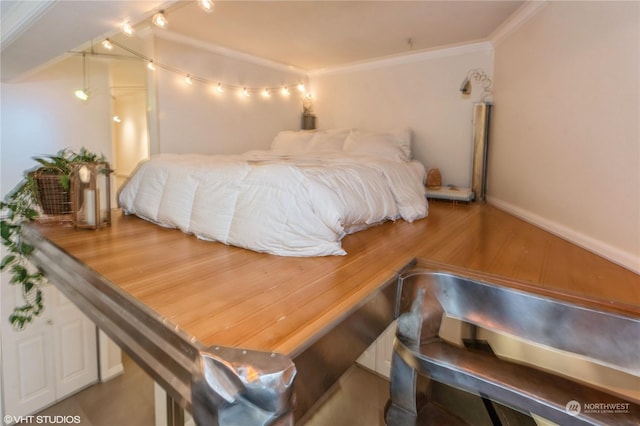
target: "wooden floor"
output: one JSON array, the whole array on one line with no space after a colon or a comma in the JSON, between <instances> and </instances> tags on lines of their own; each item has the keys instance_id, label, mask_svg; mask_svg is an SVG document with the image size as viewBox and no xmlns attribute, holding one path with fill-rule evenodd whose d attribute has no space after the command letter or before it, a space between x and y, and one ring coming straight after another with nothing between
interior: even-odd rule
<instances>
[{"instance_id":1,"label":"wooden floor","mask_svg":"<svg viewBox=\"0 0 640 426\"><path fill-rule=\"evenodd\" d=\"M155 425L154 412L154 384L152 379L125 354L123 357L124 373L107 382L94 385L74 395L59 402L36 414L40 419L37 423L42 425L49 426L64 424L61 420L68 419L67 424L78 424L84 426L151 426ZM20 424L34 424L28 421ZM73 419L68 418L73 415Z\"/></svg>"},{"instance_id":2,"label":"wooden floor","mask_svg":"<svg viewBox=\"0 0 640 426\"><path fill-rule=\"evenodd\" d=\"M80 426L154 426L154 385L152 379L128 357L123 355L124 373L108 382L96 384L36 414L44 421L37 423L46 426L60 425L60 421L56 421L56 416L74 416L74 420L79 419ZM332 390L325 402L303 426L384 426L383 410L388 398L389 388L388 381L354 364L344 375ZM27 422L19 424L31 424Z\"/></svg>"},{"instance_id":3,"label":"wooden floor","mask_svg":"<svg viewBox=\"0 0 640 426\"><path fill-rule=\"evenodd\" d=\"M163 316L167 318L206 345L221 345L276 352L295 356L320 334L417 258L502 276L532 284L536 287L564 291L593 299L606 306L636 314L640 313L640 276L486 204L452 204L445 202L431 202L429 216L414 223L388 223L345 237L342 244L348 254L344 256L305 258L280 257L198 240L177 230L166 229L134 217L114 213L112 227L96 231L76 230L69 227L47 224L34 225L45 237Z\"/></svg>"}]
</instances>

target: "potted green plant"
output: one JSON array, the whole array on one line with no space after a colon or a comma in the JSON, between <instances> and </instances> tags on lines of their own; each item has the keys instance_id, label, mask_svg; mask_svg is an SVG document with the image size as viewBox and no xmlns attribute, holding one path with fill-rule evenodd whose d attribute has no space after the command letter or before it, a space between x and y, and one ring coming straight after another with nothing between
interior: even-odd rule
<instances>
[{"instance_id":1,"label":"potted green plant","mask_svg":"<svg viewBox=\"0 0 640 426\"><path fill-rule=\"evenodd\" d=\"M53 215L62 215L71 213L69 191L70 175L75 164L80 163L104 161L104 156L96 154L82 148L78 153L65 148L54 155L33 158L40 165L26 172L22 180L0 203L1 218L0 223L0 236L7 253L0 262L0 271L8 271L11 276L10 284L21 286L24 304L16 307L9 317L10 323L17 329L22 329L36 317L40 315L44 309L42 288L46 283L46 278L27 260L34 248L23 240L21 232L23 223L36 219L42 214Z\"/></svg>"}]
</instances>

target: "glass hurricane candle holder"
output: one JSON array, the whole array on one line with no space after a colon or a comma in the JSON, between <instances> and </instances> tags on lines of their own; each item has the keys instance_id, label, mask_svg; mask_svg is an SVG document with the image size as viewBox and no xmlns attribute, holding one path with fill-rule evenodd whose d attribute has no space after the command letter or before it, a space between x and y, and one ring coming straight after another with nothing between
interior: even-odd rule
<instances>
[{"instance_id":1,"label":"glass hurricane candle holder","mask_svg":"<svg viewBox=\"0 0 640 426\"><path fill-rule=\"evenodd\" d=\"M111 170L108 162L94 162L90 163L79 163L73 168L70 179L71 184L70 189L72 205L72 215L73 223L76 228L92 229L96 229L110 225L111 221L110 190L110 176Z\"/></svg>"}]
</instances>

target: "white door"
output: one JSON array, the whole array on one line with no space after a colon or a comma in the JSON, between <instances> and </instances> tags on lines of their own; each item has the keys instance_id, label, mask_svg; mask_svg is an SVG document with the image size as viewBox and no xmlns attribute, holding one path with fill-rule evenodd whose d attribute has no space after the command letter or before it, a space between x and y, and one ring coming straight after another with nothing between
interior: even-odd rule
<instances>
[{"instance_id":1,"label":"white door","mask_svg":"<svg viewBox=\"0 0 640 426\"><path fill-rule=\"evenodd\" d=\"M98 380L97 344L97 330L95 325L85 316L65 297L59 292L55 292L55 317L51 320L54 335L53 346L55 353L54 358L56 362L55 373L56 399L60 399Z\"/></svg>"},{"instance_id":2,"label":"white door","mask_svg":"<svg viewBox=\"0 0 640 426\"><path fill-rule=\"evenodd\" d=\"M52 354L53 342L51 327L48 323L53 312L48 309L24 330L19 332L15 331L9 323L7 318L15 306L21 304L21 297L18 287L14 286L2 285L2 308L3 318L0 318L2 333L2 381L5 406L5 416L20 416L29 414L55 401L55 394L54 363ZM52 293L48 287L44 293L45 300L51 299Z\"/></svg>"},{"instance_id":3,"label":"white door","mask_svg":"<svg viewBox=\"0 0 640 426\"><path fill-rule=\"evenodd\" d=\"M22 331L15 331L9 323L7 318L21 298L18 287L2 285L2 308L3 318L0 318L2 333L2 380L5 416L22 416L32 414L49 405L72 392L97 381L97 364L96 327L50 284L44 290L45 312Z\"/></svg>"}]
</instances>

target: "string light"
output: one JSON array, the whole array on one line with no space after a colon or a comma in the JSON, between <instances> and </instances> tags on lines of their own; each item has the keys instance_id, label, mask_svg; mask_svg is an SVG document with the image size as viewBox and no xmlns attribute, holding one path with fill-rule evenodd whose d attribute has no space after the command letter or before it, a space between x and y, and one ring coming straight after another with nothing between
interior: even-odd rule
<instances>
[{"instance_id":1,"label":"string light","mask_svg":"<svg viewBox=\"0 0 640 426\"><path fill-rule=\"evenodd\" d=\"M117 123L120 123L121 121L120 117L116 115L113 116L113 121Z\"/></svg>"},{"instance_id":2,"label":"string light","mask_svg":"<svg viewBox=\"0 0 640 426\"><path fill-rule=\"evenodd\" d=\"M165 15L163 10L161 10L161 11L155 14L152 18L152 23L158 27L164 29L168 28L168 21Z\"/></svg>"},{"instance_id":3,"label":"string light","mask_svg":"<svg viewBox=\"0 0 640 426\"><path fill-rule=\"evenodd\" d=\"M133 50L118 42L107 39L113 47L119 48L142 60L144 60L148 69L154 71L160 68L174 73L183 75L185 84L193 86L194 80L209 86L218 93L224 93L225 89L231 89L238 90L239 95L243 97L250 97L252 92L261 94L265 99L271 97L272 93L280 92L281 96L288 97L291 95L291 91L295 86L302 92L303 96L307 93L305 84L303 82L275 87L258 88L254 87L241 86L225 83L220 81L216 82L185 72L167 65L155 62L153 59ZM83 55L87 53L83 51Z\"/></svg>"},{"instance_id":4,"label":"string light","mask_svg":"<svg viewBox=\"0 0 640 426\"><path fill-rule=\"evenodd\" d=\"M135 34L135 30L131 23L127 21L127 22L124 23L121 28L122 33L123 33L128 36L131 37Z\"/></svg>"},{"instance_id":5,"label":"string light","mask_svg":"<svg viewBox=\"0 0 640 426\"><path fill-rule=\"evenodd\" d=\"M201 9L208 13L209 13L213 12L214 8L214 4L212 1L208 0L199 0L198 3Z\"/></svg>"},{"instance_id":6,"label":"string light","mask_svg":"<svg viewBox=\"0 0 640 426\"><path fill-rule=\"evenodd\" d=\"M102 45L105 49L110 50L114 49L113 48L113 46L109 39L105 39L102 43Z\"/></svg>"}]
</instances>

